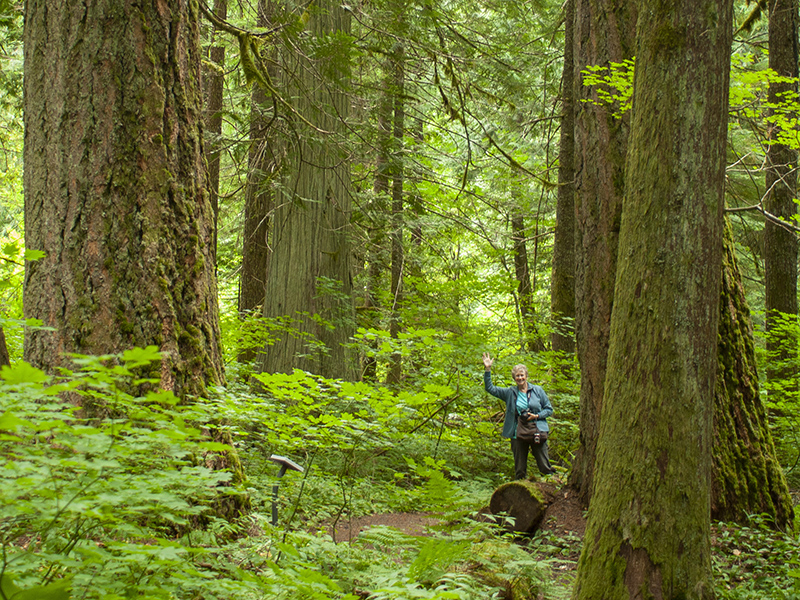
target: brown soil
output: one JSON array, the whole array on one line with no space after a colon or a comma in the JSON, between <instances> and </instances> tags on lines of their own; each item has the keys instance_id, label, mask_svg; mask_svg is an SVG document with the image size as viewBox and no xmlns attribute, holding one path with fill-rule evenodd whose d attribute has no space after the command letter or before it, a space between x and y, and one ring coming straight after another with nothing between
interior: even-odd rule
<instances>
[{"instance_id":1,"label":"brown soil","mask_svg":"<svg viewBox=\"0 0 800 600\"><path fill-rule=\"evenodd\" d=\"M574 493L566 489L557 490L553 488L553 498L547 507L541 529L546 529L561 537L573 534L582 539L585 531L586 521L583 510L577 497Z\"/></svg>"},{"instance_id":2,"label":"brown soil","mask_svg":"<svg viewBox=\"0 0 800 600\"><path fill-rule=\"evenodd\" d=\"M586 524L584 513L576 495L568 489L558 488L550 483L539 483L539 488L544 494L548 504L539 530L552 533L555 539L549 542L551 549L556 544L556 551L549 550L549 563L554 582L567 589L573 585ZM429 535L428 528L437 525L440 521L437 516L429 513L387 513L366 516L350 520L343 520L337 523L335 530L328 528L336 542L352 541L360 533L373 526L389 526L409 535L420 536ZM532 546L531 551L536 554L538 550Z\"/></svg>"},{"instance_id":3,"label":"brown soil","mask_svg":"<svg viewBox=\"0 0 800 600\"><path fill-rule=\"evenodd\" d=\"M429 513L386 513L365 516L349 520L340 520L336 525L335 532L331 532L335 542L350 541L363 531L374 526L389 526L409 535L420 536L427 535L427 528L440 522L436 516Z\"/></svg>"},{"instance_id":4,"label":"brown soil","mask_svg":"<svg viewBox=\"0 0 800 600\"><path fill-rule=\"evenodd\" d=\"M438 524L440 520L432 513L386 513L364 516L359 518L339 521L336 525L335 532L331 529L335 542L350 541L367 528L375 526L389 526L409 535L419 536L428 534L427 528ZM582 539L585 529L585 519L578 499L568 489L557 489L553 484L541 483L540 488L544 492L548 505L540 529L549 531L560 537L576 536Z\"/></svg>"}]
</instances>

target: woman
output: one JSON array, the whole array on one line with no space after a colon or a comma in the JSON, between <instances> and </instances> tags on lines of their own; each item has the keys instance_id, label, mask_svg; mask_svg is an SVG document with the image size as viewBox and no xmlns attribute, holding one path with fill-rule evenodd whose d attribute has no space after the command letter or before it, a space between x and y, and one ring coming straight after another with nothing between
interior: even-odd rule
<instances>
[{"instance_id":1,"label":"woman","mask_svg":"<svg viewBox=\"0 0 800 600\"><path fill-rule=\"evenodd\" d=\"M536 443L532 440L516 439L517 418L526 411L528 420L535 420L539 431L548 432L549 428L546 418L553 414L553 409L545 392L541 386L529 384L527 368L522 364L512 367L512 376L517 386L502 388L493 385L491 379L491 368L493 361L488 353L483 353L483 360L485 367L484 379L485 389L488 393L506 402L505 419L501 436L510 439L515 468L515 479L525 479L527 475L527 459L529 450L533 455L541 474L551 474L555 472L549 461L547 441Z\"/></svg>"}]
</instances>

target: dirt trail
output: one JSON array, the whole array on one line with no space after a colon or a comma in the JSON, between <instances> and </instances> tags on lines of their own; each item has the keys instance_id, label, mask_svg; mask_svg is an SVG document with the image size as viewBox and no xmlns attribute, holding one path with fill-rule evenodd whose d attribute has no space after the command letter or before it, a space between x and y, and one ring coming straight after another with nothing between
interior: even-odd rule
<instances>
[{"instance_id":1,"label":"dirt trail","mask_svg":"<svg viewBox=\"0 0 800 600\"><path fill-rule=\"evenodd\" d=\"M336 527L335 541L339 542L352 540L361 532L370 527L379 525L393 527L407 534L418 536L427 534L426 528L440 523L435 514L427 513L385 513L365 516L350 520L340 520ZM547 497L548 505L540 529L548 530L560 537L572 534L582 539L585 529L585 519L577 497L566 489L556 489L552 484L542 484L542 488Z\"/></svg>"}]
</instances>

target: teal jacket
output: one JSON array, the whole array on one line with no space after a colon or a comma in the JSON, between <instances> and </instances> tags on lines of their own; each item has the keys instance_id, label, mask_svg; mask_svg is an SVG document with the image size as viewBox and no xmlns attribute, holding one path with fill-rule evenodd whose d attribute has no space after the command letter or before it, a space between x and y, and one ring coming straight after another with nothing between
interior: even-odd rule
<instances>
[{"instance_id":1,"label":"teal jacket","mask_svg":"<svg viewBox=\"0 0 800 600\"><path fill-rule=\"evenodd\" d=\"M484 383L486 392L506 402L505 417L501 435L505 438L515 438L517 422L516 400L518 388L514 386L501 388L493 385L490 371L484 371ZM540 431L550 431L546 419L554 413L547 395L542 387L528 383L528 392L527 390L529 412L539 415L536 424Z\"/></svg>"}]
</instances>

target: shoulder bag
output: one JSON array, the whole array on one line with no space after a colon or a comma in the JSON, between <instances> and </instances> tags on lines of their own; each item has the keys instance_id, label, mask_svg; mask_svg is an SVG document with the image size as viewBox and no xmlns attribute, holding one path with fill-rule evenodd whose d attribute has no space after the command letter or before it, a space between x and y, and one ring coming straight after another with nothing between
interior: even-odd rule
<instances>
[{"instance_id":1,"label":"shoulder bag","mask_svg":"<svg viewBox=\"0 0 800 600\"><path fill-rule=\"evenodd\" d=\"M535 443L536 444L544 443L548 437L548 432L544 432L539 430L534 419L528 420L526 417L528 413L524 413L524 415L519 415L517 421L516 438Z\"/></svg>"}]
</instances>

